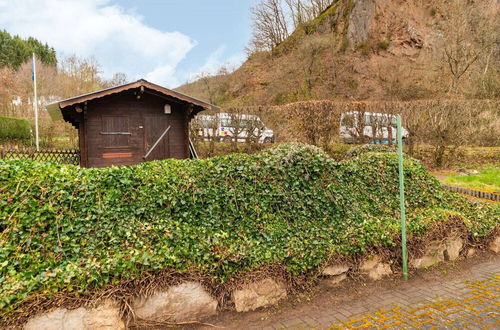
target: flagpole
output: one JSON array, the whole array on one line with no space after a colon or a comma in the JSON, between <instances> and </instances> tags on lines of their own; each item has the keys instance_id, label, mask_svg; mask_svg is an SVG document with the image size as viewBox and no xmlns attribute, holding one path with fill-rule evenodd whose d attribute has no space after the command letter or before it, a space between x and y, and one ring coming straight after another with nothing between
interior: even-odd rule
<instances>
[{"instance_id":1,"label":"flagpole","mask_svg":"<svg viewBox=\"0 0 500 330\"><path fill-rule=\"evenodd\" d=\"M404 180L403 157L402 128L401 115L396 115L397 123L397 136L398 148L397 153L398 157L399 169L400 207L401 225L402 249L402 256L403 276L404 280L408 280L408 275L407 260L408 256L407 252L406 231L406 221L405 198Z\"/></svg>"},{"instance_id":2,"label":"flagpole","mask_svg":"<svg viewBox=\"0 0 500 330\"><path fill-rule=\"evenodd\" d=\"M34 86L34 102L35 122L35 138L36 150L39 151L39 134L38 115L38 111L37 90L36 69L35 58L35 54L33 51L32 58L32 70L33 70L32 74L32 78Z\"/></svg>"}]
</instances>

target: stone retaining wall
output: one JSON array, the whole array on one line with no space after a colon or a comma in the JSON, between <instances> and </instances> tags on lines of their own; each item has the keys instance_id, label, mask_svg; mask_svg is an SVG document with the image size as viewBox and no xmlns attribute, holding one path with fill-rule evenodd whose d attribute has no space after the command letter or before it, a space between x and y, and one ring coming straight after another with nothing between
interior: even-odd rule
<instances>
[{"instance_id":1,"label":"stone retaining wall","mask_svg":"<svg viewBox=\"0 0 500 330\"><path fill-rule=\"evenodd\" d=\"M141 326L138 322L145 321L151 324L165 322L171 323L182 322L198 322L217 314L218 302L199 282L188 281L178 285L172 286L166 290L146 296L139 296L134 299L131 306L135 319L127 322L121 318L120 309L118 303L110 300L104 301L94 308L86 308L82 307L71 310L63 308L55 309L31 318L24 326L24 330L96 330L100 329L115 330L125 330L127 324ZM232 292L232 301L237 312L244 312L276 304L287 297L287 289L284 283L270 278L266 278L255 282L245 284ZM321 277L330 285L334 286L346 279L352 270L359 270L359 273L375 281L392 274L393 268L389 263L385 263L380 256L375 255L363 260L358 264L341 263L328 265L321 271ZM414 268L425 268L443 261L456 260L460 255L469 257L474 254L473 248L464 252L465 241L459 236L452 233L448 238L441 241L431 242L422 257L410 259L410 266ZM496 236L489 245L489 249L496 253L500 253L500 236Z\"/></svg>"}]
</instances>

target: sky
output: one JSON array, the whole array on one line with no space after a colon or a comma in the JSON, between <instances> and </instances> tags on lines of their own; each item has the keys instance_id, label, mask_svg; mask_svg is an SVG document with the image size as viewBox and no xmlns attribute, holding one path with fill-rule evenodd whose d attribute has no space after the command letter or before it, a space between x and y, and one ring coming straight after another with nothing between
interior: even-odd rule
<instances>
[{"instance_id":1,"label":"sky","mask_svg":"<svg viewBox=\"0 0 500 330\"><path fill-rule=\"evenodd\" d=\"M59 56L76 55L80 57L94 56L101 65L104 78L110 78L115 72L124 72L130 81L142 78L167 87L173 88L193 79L201 73L214 73L223 64L235 68L241 64L246 58L244 49L248 42L251 32L250 8L259 0L50 0L0 0L0 28L24 38L32 36L54 47Z\"/></svg>"}]
</instances>

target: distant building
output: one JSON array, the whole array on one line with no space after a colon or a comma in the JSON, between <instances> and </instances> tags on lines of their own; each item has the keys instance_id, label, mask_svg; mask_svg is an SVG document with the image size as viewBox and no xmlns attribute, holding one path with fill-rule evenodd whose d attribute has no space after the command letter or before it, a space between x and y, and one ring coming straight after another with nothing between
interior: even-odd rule
<instances>
[{"instance_id":1,"label":"distant building","mask_svg":"<svg viewBox=\"0 0 500 330\"><path fill-rule=\"evenodd\" d=\"M22 105L22 100L20 96L15 96L12 100L12 104L16 106L18 106Z\"/></svg>"}]
</instances>

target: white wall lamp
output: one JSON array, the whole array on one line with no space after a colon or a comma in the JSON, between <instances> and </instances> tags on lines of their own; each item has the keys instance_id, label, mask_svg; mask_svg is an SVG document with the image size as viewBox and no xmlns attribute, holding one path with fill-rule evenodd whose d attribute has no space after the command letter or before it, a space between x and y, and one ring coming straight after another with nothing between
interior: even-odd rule
<instances>
[{"instance_id":1,"label":"white wall lamp","mask_svg":"<svg viewBox=\"0 0 500 330\"><path fill-rule=\"evenodd\" d=\"M165 104L164 109L164 114L171 114L172 108L171 110L171 105L169 104Z\"/></svg>"}]
</instances>

